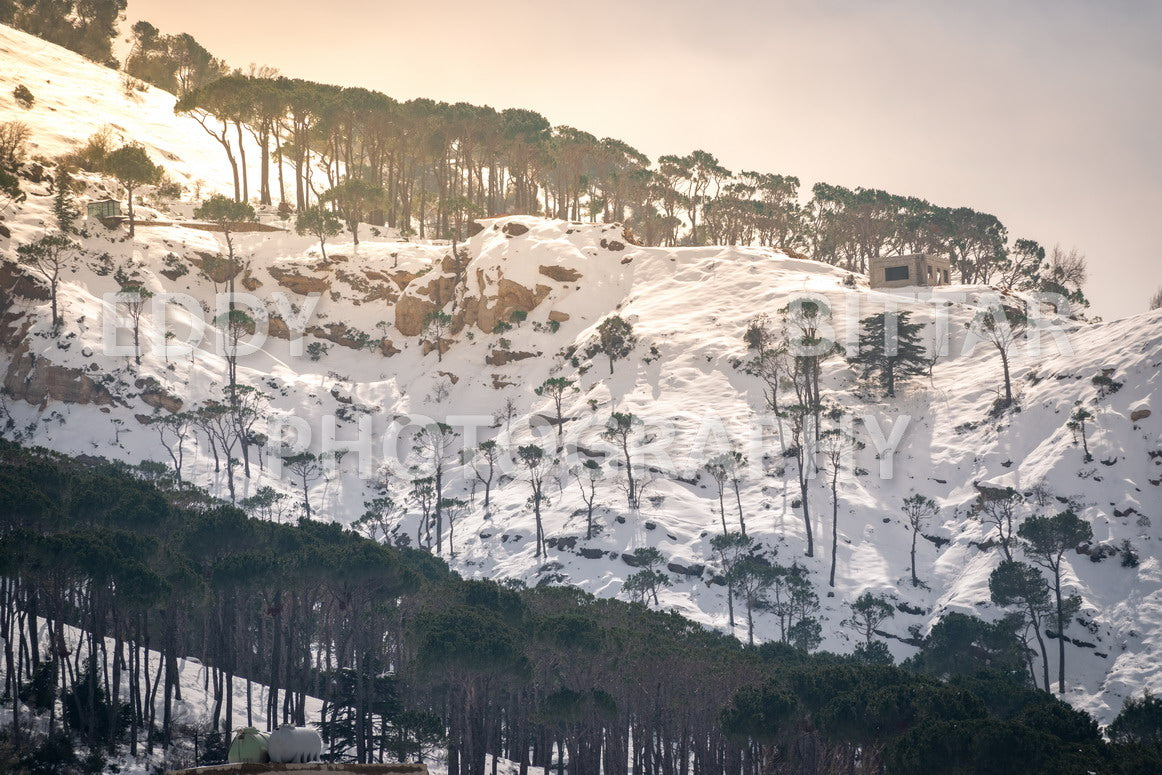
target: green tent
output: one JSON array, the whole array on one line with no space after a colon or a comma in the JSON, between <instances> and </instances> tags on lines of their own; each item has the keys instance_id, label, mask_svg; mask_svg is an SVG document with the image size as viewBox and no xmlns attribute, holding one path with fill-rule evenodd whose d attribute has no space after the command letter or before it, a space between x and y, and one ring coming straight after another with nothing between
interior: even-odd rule
<instances>
[{"instance_id":1,"label":"green tent","mask_svg":"<svg viewBox=\"0 0 1162 775\"><path fill-rule=\"evenodd\" d=\"M228 753L228 763L261 763L269 761L268 750L268 736L253 727L246 727L237 732L230 746Z\"/></svg>"}]
</instances>

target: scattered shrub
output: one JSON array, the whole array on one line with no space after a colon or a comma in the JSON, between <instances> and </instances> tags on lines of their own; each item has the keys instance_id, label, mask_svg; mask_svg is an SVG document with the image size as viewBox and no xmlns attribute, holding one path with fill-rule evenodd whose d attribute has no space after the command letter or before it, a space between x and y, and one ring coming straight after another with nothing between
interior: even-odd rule
<instances>
[{"instance_id":1,"label":"scattered shrub","mask_svg":"<svg viewBox=\"0 0 1162 775\"><path fill-rule=\"evenodd\" d=\"M1099 400L1117 392L1123 386L1122 382L1114 380L1108 376L1102 374L1093 377L1091 381L1097 390Z\"/></svg>"},{"instance_id":2,"label":"scattered shrub","mask_svg":"<svg viewBox=\"0 0 1162 775\"><path fill-rule=\"evenodd\" d=\"M35 104L35 98L31 91L23 84L18 84L13 91L14 100L23 108L30 109Z\"/></svg>"},{"instance_id":3,"label":"scattered shrub","mask_svg":"<svg viewBox=\"0 0 1162 775\"><path fill-rule=\"evenodd\" d=\"M0 169L9 170L15 170L24 160L27 148L27 143L30 133L28 126L22 122L16 121L0 122Z\"/></svg>"},{"instance_id":4,"label":"scattered shrub","mask_svg":"<svg viewBox=\"0 0 1162 775\"><path fill-rule=\"evenodd\" d=\"M307 345L306 350L308 356L311 361L318 361L329 352L330 346L320 341L313 341Z\"/></svg>"},{"instance_id":5,"label":"scattered shrub","mask_svg":"<svg viewBox=\"0 0 1162 775\"><path fill-rule=\"evenodd\" d=\"M91 136L84 146L69 156L65 161L71 165L90 172L103 170L106 159L113 149L113 139L111 130L107 125Z\"/></svg>"}]
</instances>

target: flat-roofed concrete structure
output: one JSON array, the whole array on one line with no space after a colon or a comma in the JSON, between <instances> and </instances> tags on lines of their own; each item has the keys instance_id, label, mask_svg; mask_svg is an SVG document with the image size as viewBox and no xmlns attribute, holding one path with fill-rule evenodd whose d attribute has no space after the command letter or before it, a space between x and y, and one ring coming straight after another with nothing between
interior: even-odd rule
<instances>
[{"instance_id":1,"label":"flat-roofed concrete structure","mask_svg":"<svg viewBox=\"0 0 1162 775\"><path fill-rule=\"evenodd\" d=\"M428 775L427 765L407 763L381 764L353 764L314 762L312 763L237 763L205 766L194 768L167 771L166 775L273 775L277 773L312 773L316 775L349 775L353 773L363 775Z\"/></svg>"},{"instance_id":2,"label":"flat-roofed concrete structure","mask_svg":"<svg viewBox=\"0 0 1162 775\"><path fill-rule=\"evenodd\" d=\"M951 265L948 259L929 254L913 254L898 256L884 256L871 258L869 273L870 288L893 288L897 287L949 285L951 281Z\"/></svg>"}]
</instances>

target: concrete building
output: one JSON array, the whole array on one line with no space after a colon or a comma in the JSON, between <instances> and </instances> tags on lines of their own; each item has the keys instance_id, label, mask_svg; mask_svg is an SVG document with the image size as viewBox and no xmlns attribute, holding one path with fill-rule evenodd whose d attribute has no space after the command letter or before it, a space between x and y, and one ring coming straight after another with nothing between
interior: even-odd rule
<instances>
[{"instance_id":1,"label":"concrete building","mask_svg":"<svg viewBox=\"0 0 1162 775\"><path fill-rule=\"evenodd\" d=\"M914 254L899 256L884 256L872 258L869 269L870 288L894 288L898 287L947 285L951 283L951 265L948 259L928 254Z\"/></svg>"}]
</instances>

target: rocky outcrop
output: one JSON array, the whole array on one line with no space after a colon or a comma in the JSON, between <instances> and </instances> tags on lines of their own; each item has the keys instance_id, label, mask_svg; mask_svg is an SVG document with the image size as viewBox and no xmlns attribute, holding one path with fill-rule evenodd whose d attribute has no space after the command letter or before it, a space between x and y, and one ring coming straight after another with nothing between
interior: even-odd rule
<instances>
[{"instance_id":1,"label":"rocky outcrop","mask_svg":"<svg viewBox=\"0 0 1162 775\"><path fill-rule=\"evenodd\" d=\"M538 269L539 273L543 275L559 282L574 282L582 277L582 274L576 270L560 266L549 266L541 265Z\"/></svg>"},{"instance_id":2,"label":"rocky outcrop","mask_svg":"<svg viewBox=\"0 0 1162 775\"><path fill-rule=\"evenodd\" d=\"M427 316L432 312L439 309L436 304L427 298L409 293L405 293L399 300L395 306L395 324L397 329L406 336L417 336L422 333Z\"/></svg>"},{"instance_id":3,"label":"rocky outcrop","mask_svg":"<svg viewBox=\"0 0 1162 775\"><path fill-rule=\"evenodd\" d=\"M47 301L51 299L50 289L37 278L23 270L17 263L3 260L0 264L0 293L38 301Z\"/></svg>"},{"instance_id":4,"label":"rocky outcrop","mask_svg":"<svg viewBox=\"0 0 1162 775\"><path fill-rule=\"evenodd\" d=\"M521 223L514 221L510 221L503 226L502 232L510 237L522 235L529 231L529 227Z\"/></svg>"},{"instance_id":5,"label":"rocky outcrop","mask_svg":"<svg viewBox=\"0 0 1162 775\"><path fill-rule=\"evenodd\" d=\"M317 338L326 340L338 345L352 349L362 349L368 341L366 335L362 332L341 323L331 323L324 326L311 326L306 328L306 333Z\"/></svg>"},{"instance_id":6,"label":"rocky outcrop","mask_svg":"<svg viewBox=\"0 0 1162 775\"><path fill-rule=\"evenodd\" d=\"M395 280L386 273L372 270L365 270L359 273L340 271L336 273L336 279L346 284L362 296L356 299L356 303L367 303L379 301L393 303L400 297L400 292Z\"/></svg>"},{"instance_id":7,"label":"rocky outcrop","mask_svg":"<svg viewBox=\"0 0 1162 775\"><path fill-rule=\"evenodd\" d=\"M241 285L248 291L253 291L258 289L262 284L262 282L256 278L252 276L248 269L240 281Z\"/></svg>"},{"instance_id":8,"label":"rocky outcrop","mask_svg":"<svg viewBox=\"0 0 1162 775\"><path fill-rule=\"evenodd\" d=\"M563 323L570 319L570 315L562 311L552 310L548 314L548 320L552 322Z\"/></svg>"},{"instance_id":9,"label":"rocky outcrop","mask_svg":"<svg viewBox=\"0 0 1162 775\"><path fill-rule=\"evenodd\" d=\"M44 407L52 400L76 404L111 405L114 399L107 389L81 370L57 365L30 352L26 341L14 353L4 379L4 386L14 398Z\"/></svg>"},{"instance_id":10,"label":"rocky outcrop","mask_svg":"<svg viewBox=\"0 0 1162 775\"><path fill-rule=\"evenodd\" d=\"M1130 415L1130 420L1135 423L1146 418L1150 417L1152 413L1150 408L1144 403L1140 403L1131 408Z\"/></svg>"},{"instance_id":11,"label":"rocky outcrop","mask_svg":"<svg viewBox=\"0 0 1162 775\"><path fill-rule=\"evenodd\" d=\"M220 255L206 252L198 252L188 260L194 265L207 277L216 284L223 284L239 274L242 267L242 262L236 261L232 263L227 258Z\"/></svg>"},{"instance_id":12,"label":"rocky outcrop","mask_svg":"<svg viewBox=\"0 0 1162 775\"><path fill-rule=\"evenodd\" d=\"M493 366L502 366L512 362L523 360L537 356L537 353L495 349L484 359L487 364Z\"/></svg>"},{"instance_id":13,"label":"rocky outcrop","mask_svg":"<svg viewBox=\"0 0 1162 775\"><path fill-rule=\"evenodd\" d=\"M405 288L396 305L396 326L405 336L417 336L423 331L425 320L431 312L441 309L455 297L457 281L454 263L451 256L447 255L442 259L437 272L416 276ZM462 315L458 315L453 325L454 330L462 326Z\"/></svg>"},{"instance_id":14,"label":"rocky outcrop","mask_svg":"<svg viewBox=\"0 0 1162 775\"><path fill-rule=\"evenodd\" d=\"M475 325L484 332L491 332L499 321L509 321L514 310L530 311L539 305L552 291L549 286L539 284L531 290L513 281L502 277L497 281L495 293L486 295L482 298L470 297L464 300L462 311L464 325ZM483 279L478 274L480 285L484 286Z\"/></svg>"},{"instance_id":15,"label":"rocky outcrop","mask_svg":"<svg viewBox=\"0 0 1162 775\"><path fill-rule=\"evenodd\" d=\"M152 379L140 379L135 382L136 387L142 390L140 397L143 402L151 407L164 409L172 414L180 411L183 405L182 399L167 392L158 385L156 380Z\"/></svg>"},{"instance_id":16,"label":"rocky outcrop","mask_svg":"<svg viewBox=\"0 0 1162 775\"><path fill-rule=\"evenodd\" d=\"M330 283L326 278L322 277L304 275L292 269L272 266L269 270L270 275L280 285L299 295L306 295L314 293L325 293L330 287Z\"/></svg>"}]
</instances>

